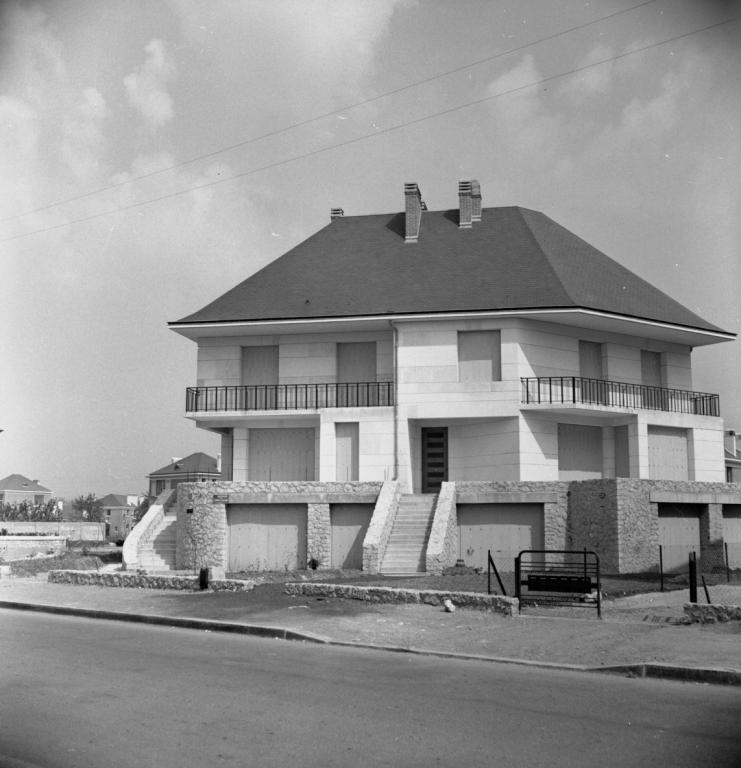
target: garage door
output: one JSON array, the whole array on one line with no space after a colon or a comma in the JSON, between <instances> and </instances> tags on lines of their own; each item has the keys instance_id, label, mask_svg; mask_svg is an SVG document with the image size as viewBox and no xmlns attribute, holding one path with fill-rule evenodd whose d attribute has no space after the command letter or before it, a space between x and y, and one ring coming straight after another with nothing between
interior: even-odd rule
<instances>
[{"instance_id":1,"label":"garage door","mask_svg":"<svg viewBox=\"0 0 741 768\"><path fill-rule=\"evenodd\" d=\"M249 429L249 444L248 475L250 480L271 480L278 481L301 480L313 480L315 467L314 459L315 439L315 432L313 428L305 428L281 429Z\"/></svg>"},{"instance_id":2,"label":"garage door","mask_svg":"<svg viewBox=\"0 0 741 768\"><path fill-rule=\"evenodd\" d=\"M734 568L741 568L741 505L724 505L723 510L723 539L727 546L729 567Z\"/></svg>"},{"instance_id":3,"label":"garage door","mask_svg":"<svg viewBox=\"0 0 741 768\"><path fill-rule=\"evenodd\" d=\"M331 564L333 568L354 569L362 569L362 544L373 513L373 505L365 504L332 504L330 508L331 530Z\"/></svg>"},{"instance_id":4,"label":"garage door","mask_svg":"<svg viewBox=\"0 0 741 768\"><path fill-rule=\"evenodd\" d=\"M542 504L461 504L457 506L458 522L459 559L463 560L467 566L487 568L487 551L491 550L497 569L501 571L512 571L514 567L514 559L522 549L544 549L544 513Z\"/></svg>"},{"instance_id":5,"label":"garage door","mask_svg":"<svg viewBox=\"0 0 741 768\"><path fill-rule=\"evenodd\" d=\"M273 570L283 571L305 568L307 547L307 507L303 504L247 504L229 506L227 510L228 535L229 541L228 568L229 572Z\"/></svg>"},{"instance_id":6,"label":"garage door","mask_svg":"<svg viewBox=\"0 0 741 768\"><path fill-rule=\"evenodd\" d=\"M687 569L688 565L689 553L694 550L699 557L700 551L700 513L702 509L702 505L686 504L666 504L658 504L659 526L659 543L662 547L662 554L663 566L665 570Z\"/></svg>"}]
</instances>

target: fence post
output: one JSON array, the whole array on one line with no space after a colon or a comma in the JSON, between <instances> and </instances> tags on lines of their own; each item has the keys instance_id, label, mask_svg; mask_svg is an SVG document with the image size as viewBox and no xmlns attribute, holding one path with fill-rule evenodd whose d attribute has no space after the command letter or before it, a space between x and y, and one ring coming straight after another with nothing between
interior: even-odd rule
<instances>
[{"instance_id":1,"label":"fence post","mask_svg":"<svg viewBox=\"0 0 741 768\"><path fill-rule=\"evenodd\" d=\"M660 579L660 591L663 592L664 590L663 567L663 546L659 544L659 557Z\"/></svg>"},{"instance_id":2,"label":"fence post","mask_svg":"<svg viewBox=\"0 0 741 768\"><path fill-rule=\"evenodd\" d=\"M689 553L689 603L697 603L697 577L696 556L694 551Z\"/></svg>"},{"instance_id":3,"label":"fence post","mask_svg":"<svg viewBox=\"0 0 741 768\"><path fill-rule=\"evenodd\" d=\"M487 552L487 594L491 595L491 552L489 549Z\"/></svg>"},{"instance_id":4,"label":"fence post","mask_svg":"<svg viewBox=\"0 0 741 768\"><path fill-rule=\"evenodd\" d=\"M727 581L729 584L731 579L730 574L729 560L728 549L728 543L724 541L724 549L725 565L726 571Z\"/></svg>"},{"instance_id":5,"label":"fence post","mask_svg":"<svg viewBox=\"0 0 741 768\"><path fill-rule=\"evenodd\" d=\"M520 559L521 555L519 553L515 559L515 569L514 573L515 581L515 595L519 601L520 598L520 576L521 566Z\"/></svg>"}]
</instances>

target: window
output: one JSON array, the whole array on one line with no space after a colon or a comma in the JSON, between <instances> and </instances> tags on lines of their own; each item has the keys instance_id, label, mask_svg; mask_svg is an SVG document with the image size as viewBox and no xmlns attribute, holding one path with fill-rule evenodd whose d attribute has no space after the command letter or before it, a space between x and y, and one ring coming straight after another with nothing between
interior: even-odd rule
<instances>
[{"instance_id":1,"label":"window","mask_svg":"<svg viewBox=\"0 0 741 768\"><path fill-rule=\"evenodd\" d=\"M279 346L256 346L242 348L242 385L268 385L279 384Z\"/></svg>"},{"instance_id":2,"label":"window","mask_svg":"<svg viewBox=\"0 0 741 768\"><path fill-rule=\"evenodd\" d=\"M459 381L480 382L501 380L501 339L499 331L470 331L472 332L458 332L458 359Z\"/></svg>"}]
</instances>

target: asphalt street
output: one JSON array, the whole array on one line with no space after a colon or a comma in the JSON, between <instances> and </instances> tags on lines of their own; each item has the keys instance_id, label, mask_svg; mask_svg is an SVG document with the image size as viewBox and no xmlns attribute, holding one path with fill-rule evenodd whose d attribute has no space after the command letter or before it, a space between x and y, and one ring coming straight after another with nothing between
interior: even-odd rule
<instances>
[{"instance_id":1,"label":"asphalt street","mask_svg":"<svg viewBox=\"0 0 741 768\"><path fill-rule=\"evenodd\" d=\"M35 766L54 768L169 766L432 766L487 765L512 766L738 766L741 762L741 692L738 688L573 673L219 634L209 632L0 610L0 768Z\"/></svg>"}]
</instances>

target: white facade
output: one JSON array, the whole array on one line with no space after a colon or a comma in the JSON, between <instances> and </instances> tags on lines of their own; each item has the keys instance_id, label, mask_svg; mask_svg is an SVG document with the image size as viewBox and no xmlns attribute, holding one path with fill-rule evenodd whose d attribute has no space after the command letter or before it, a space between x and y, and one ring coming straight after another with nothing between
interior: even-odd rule
<instances>
[{"instance_id":1,"label":"white facade","mask_svg":"<svg viewBox=\"0 0 741 768\"><path fill-rule=\"evenodd\" d=\"M646 479L677 479L724 482L723 425L719 416L699 415L686 405L698 393L691 393L691 348L697 340L673 327L670 334L656 324L638 321L591 322L589 316L556 323L557 313L476 316L470 313L456 316L313 322L292 322L250 325L188 333L198 341L197 385L212 404L192 406L187 414L201 427L223 433L222 459L231 458L231 479L383 481L397 477L409 493L425 490L425 469L430 463L430 438L444 443L445 480L545 481L624 476ZM255 477L250 466L250 432L265 445L290 445L297 457L274 471L298 476ZM540 379L540 394L555 386L557 398L542 396L539 402L524 402L523 379ZM687 462L670 466L649 458L658 440ZM376 389L367 404L351 388L384 381L389 400ZM335 386L350 388L349 400L331 402ZM260 466L270 466L270 449L261 447ZM266 441L264 430L288 430ZM652 477L667 472L671 478Z\"/></svg>"}]
</instances>

